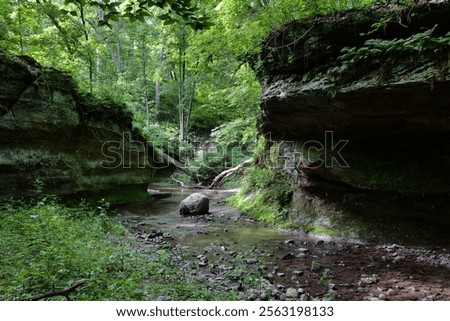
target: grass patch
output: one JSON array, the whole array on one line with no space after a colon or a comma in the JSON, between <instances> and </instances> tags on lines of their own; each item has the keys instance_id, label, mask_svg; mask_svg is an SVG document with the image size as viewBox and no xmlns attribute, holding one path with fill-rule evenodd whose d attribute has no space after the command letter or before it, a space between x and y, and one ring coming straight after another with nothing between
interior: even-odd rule
<instances>
[{"instance_id":1,"label":"grass patch","mask_svg":"<svg viewBox=\"0 0 450 321\"><path fill-rule=\"evenodd\" d=\"M229 199L229 203L241 211L248 214L259 221L271 224L275 224L280 223L277 217L277 210L273 206L273 204L264 204L264 196L263 192L258 192L254 194L247 195L240 192Z\"/></svg>"},{"instance_id":2,"label":"grass patch","mask_svg":"<svg viewBox=\"0 0 450 321\"><path fill-rule=\"evenodd\" d=\"M265 167L254 166L249 168L245 171L241 189L236 195L230 198L229 203L241 211L248 214L254 218L260 221L280 226L285 226L289 223L287 219L288 215L288 210L292 197L293 191L291 185L290 179L284 171Z\"/></svg>"},{"instance_id":3,"label":"grass patch","mask_svg":"<svg viewBox=\"0 0 450 321\"><path fill-rule=\"evenodd\" d=\"M48 198L31 205L11 202L0 206L0 300L26 300L33 296L51 291L65 289L81 279L87 279L87 283L70 294L70 300L153 300L162 294L173 300L228 300L235 299L232 294L218 294L209 290L206 284L192 280L184 280L183 271L171 258L173 254L169 248L143 254L138 251L134 241L123 224L107 216L105 207L93 209L83 206L72 208L61 205L56 201ZM56 301L64 298L54 297Z\"/></svg>"},{"instance_id":4,"label":"grass patch","mask_svg":"<svg viewBox=\"0 0 450 321\"><path fill-rule=\"evenodd\" d=\"M308 225L303 227L304 232L309 233L326 235L331 236L337 236L339 233L336 231L332 229L320 226L314 226Z\"/></svg>"}]
</instances>

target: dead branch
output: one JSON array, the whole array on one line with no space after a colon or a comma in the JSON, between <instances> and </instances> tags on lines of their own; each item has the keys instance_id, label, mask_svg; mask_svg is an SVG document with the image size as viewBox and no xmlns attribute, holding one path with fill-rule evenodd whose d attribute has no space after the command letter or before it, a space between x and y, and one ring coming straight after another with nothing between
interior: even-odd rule
<instances>
[{"instance_id":1,"label":"dead branch","mask_svg":"<svg viewBox=\"0 0 450 321\"><path fill-rule=\"evenodd\" d=\"M192 186L184 184L182 181L176 179L172 176L170 176L170 179L174 181L174 182L178 184L182 187L188 189L198 189L203 188L200 184L194 185Z\"/></svg>"},{"instance_id":2,"label":"dead branch","mask_svg":"<svg viewBox=\"0 0 450 321\"><path fill-rule=\"evenodd\" d=\"M35 301L42 300L48 298L57 296L61 296L65 297L67 301L70 301L69 295L76 289L81 286L85 284L88 280L86 279L81 279L69 287L64 289L60 290L51 291L46 293L33 296L28 300Z\"/></svg>"},{"instance_id":3,"label":"dead branch","mask_svg":"<svg viewBox=\"0 0 450 321\"><path fill-rule=\"evenodd\" d=\"M211 189L221 184L232 175L241 171L245 168L252 164L254 160L253 161L253 158L244 161L238 165L232 168L226 170L222 172L214 178L213 182L209 185L209 189Z\"/></svg>"}]
</instances>

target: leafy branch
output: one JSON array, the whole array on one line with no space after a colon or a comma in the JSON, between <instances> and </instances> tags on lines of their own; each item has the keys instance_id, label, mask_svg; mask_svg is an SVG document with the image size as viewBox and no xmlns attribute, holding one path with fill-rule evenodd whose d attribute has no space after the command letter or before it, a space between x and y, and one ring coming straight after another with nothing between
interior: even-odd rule
<instances>
[{"instance_id":1,"label":"leafy branch","mask_svg":"<svg viewBox=\"0 0 450 321\"><path fill-rule=\"evenodd\" d=\"M102 16L98 23L111 27L110 21L117 21L122 17L128 18L132 22L136 21L145 22L146 18L154 15L151 9L157 7L165 12L157 17L165 22L163 24L171 24L176 22L183 21L195 30L207 29L212 25L208 17L199 12L199 7L190 0L130 0L126 1L104 0L99 1L95 0L65 0L64 3L67 7L71 4L77 6L87 6L96 7L102 11ZM77 11L73 10L61 9L63 13L77 16Z\"/></svg>"}]
</instances>

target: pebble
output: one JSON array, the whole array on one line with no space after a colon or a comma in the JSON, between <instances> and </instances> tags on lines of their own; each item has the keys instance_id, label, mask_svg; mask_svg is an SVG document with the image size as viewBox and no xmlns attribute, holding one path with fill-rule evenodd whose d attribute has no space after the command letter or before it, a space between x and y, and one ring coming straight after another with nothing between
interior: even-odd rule
<instances>
[{"instance_id":1,"label":"pebble","mask_svg":"<svg viewBox=\"0 0 450 321\"><path fill-rule=\"evenodd\" d=\"M239 284L233 286L232 289L233 291L240 292L243 290L243 286L241 282L237 283Z\"/></svg>"},{"instance_id":2,"label":"pebble","mask_svg":"<svg viewBox=\"0 0 450 321\"><path fill-rule=\"evenodd\" d=\"M247 259L244 261L248 264L254 264L258 263L258 260L256 259Z\"/></svg>"},{"instance_id":3,"label":"pebble","mask_svg":"<svg viewBox=\"0 0 450 321\"><path fill-rule=\"evenodd\" d=\"M360 276L362 277L361 278L358 284L363 287L367 284L374 284L378 282L378 275L374 274L373 274L370 276L364 274Z\"/></svg>"},{"instance_id":4,"label":"pebble","mask_svg":"<svg viewBox=\"0 0 450 321\"><path fill-rule=\"evenodd\" d=\"M390 289L388 289L386 293L387 295L391 295L395 293L395 289L394 291L391 287Z\"/></svg>"},{"instance_id":5,"label":"pebble","mask_svg":"<svg viewBox=\"0 0 450 321\"><path fill-rule=\"evenodd\" d=\"M294 253L288 253L284 255L280 258L283 260L290 260L295 258L296 257L292 254Z\"/></svg>"},{"instance_id":6,"label":"pebble","mask_svg":"<svg viewBox=\"0 0 450 321\"><path fill-rule=\"evenodd\" d=\"M335 290L330 289L328 292L328 294L335 298L336 297L338 292Z\"/></svg>"},{"instance_id":7,"label":"pebble","mask_svg":"<svg viewBox=\"0 0 450 321\"><path fill-rule=\"evenodd\" d=\"M291 273L298 276L300 276L304 275L304 272L299 270L295 270Z\"/></svg>"},{"instance_id":8,"label":"pebble","mask_svg":"<svg viewBox=\"0 0 450 321\"><path fill-rule=\"evenodd\" d=\"M291 287L286 290L286 297L293 298L297 298L299 293L298 294L298 290L294 288Z\"/></svg>"},{"instance_id":9,"label":"pebble","mask_svg":"<svg viewBox=\"0 0 450 321\"><path fill-rule=\"evenodd\" d=\"M406 258L402 256L396 256L393 260L393 262L394 264L404 260Z\"/></svg>"},{"instance_id":10,"label":"pebble","mask_svg":"<svg viewBox=\"0 0 450 321\"><path fill-rule=\"evenodd\" d=\"M278 275L276 276L280 277L284 277L285 275L285 273L280 272L276 274Z\"/></svg>"},{"instance_id":11,"label":"pebble","mask_svg":"<svg viewBox=\"0 0 450 321\"><path fill-rule=\"evenodd\" d=\"M289 239L285 241L284 240L284 244L289 245L294 244L295 241L293 239Z\"/></svg>"},{"instance_id":12,"label":"pebble","mask_svg":"<svg viewBox=\"0 0 450 321\"><path fill-rule=\"evenodd\" d=\"M308 293L304 293L300 296L300 300L303 301L308 301L310 296L309 295Z\"/></svg>"},{"instance_id":13,"label":"pebble","mask_svg":"<svg viewBox=\"0 0 450 321\"><path fill-rule=\"evenodd\" d=\"M381 300L385 300L386 296L386 295L382 293L378 295L378 298Z\"/></svg>"},{"instance_id":14,"label":"pebble","mask_svg":"<svg viewBox=\"0 0 450 321\"><path fill-rule=\"evenodd\" d=\"M353 284L349 283L344 283L340 284L340 287L346 288L350 288L353 287Z\"/></svg>"},{"instance_id":15,"label":"pebble","mask_svg":"<svg viewBox=\"0 0 450 321\"><path fill-rule=\"evenodd\" d=\"M308 253L309 251L309 249L305 248L300 248L299 247L298 252L303 253Z\"/></svg>"},{"instance_id":16,"label":"pebble","mask_svg":"<svg viewBox=\"0 0 450 321\"><path fill-rule=\"evenodd\" d=\"M324 244L324 240L319 240L319 242L318 240L316 244L319 245L319 246Z\"/></svg>"},{"instance_id":17,"label":"pebble","mask_svg":"<svg viewBox=\"0 0 450 321\"><path fill-rule=\"evenodd\" d=\"M258 294L256 290L252 289L248 291L247 296L247 300L252 301L256 300L258 298Z\"/></svg>"}]
</instances>

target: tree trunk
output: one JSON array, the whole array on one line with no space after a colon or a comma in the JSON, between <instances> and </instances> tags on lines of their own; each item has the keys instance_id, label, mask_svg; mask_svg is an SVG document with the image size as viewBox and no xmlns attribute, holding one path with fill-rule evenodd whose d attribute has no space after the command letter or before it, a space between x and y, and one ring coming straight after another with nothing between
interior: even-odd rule
<instances>
[{"instance_id":1,"label":"tree trunk","mask_svg":"<svg viewBox=\"0 0 450 321\"><path fill-rule=\"evenodd\" d=\"M145 31L144 31L142 39L142 58L143 78L144 98L145 102L146 118L146 128L148 132L150 125L150 113L149 100L147 84L147 78L146 69L147 65L146 54L146 35Z\"/></svg>"},{"instance_id":2,"label":"tree trunk","mask_svg":"<svg viewBox=\"0 0 450 321\"><path fill-rule=\"evenodd\" d=\"M22 21L21 2L22 1L18 0L15 2L17 3L18 11L19 32L19 43L21 55L24 55L24 51L23 36L22 32L23 30Z\"/></svg>"},{"instance_id":3,"label":"tree trunk","mask_svg":"<svg viewBox=\"0 0 450 321\"><path fill-rule=\"evenodd\" d=\"M98 48L96 48L96 56L97 54L96 62L96 66L95 71L96 69L97 81L99 77L99 75L101 75L103 63L103 59L100 53ZM101 28L95 28L95 32L98 40L99 40L104 43L104 36ZM104 21L104 13L103 9L98 9L97 14L97 23L100 23Z\"/></svg>"},{"instance_id":4,"label":"tree trunk","mask_svg":"<svg viewBox=\"0 0 450 321\"><path fill-rule=\"evenodd\" d=\"M161 81L158 79L157 78L155 85L155 109L158 110L160 109L161 103Z\"/></svg>"},{"instance_id":5,"label":"tree trunk","mask_svg":"<svg viewBox=\"0 0 450 321\"><path fill-rule=\"evenodd\" d=\"M160 109L161 105L161 82L159 78L160 77L158 77L155 84L155 109L157 113ZM164 48L161 48L161 50L158 57L159 63L159 65L161 65L163 60L164 60Z\"/></svg>"},{"instance_id":6,"label":"tree trunk","mask_svg":"<svg viewBox=\"0 0 450 321\"><path fill-rule=\"evenodd\" d=\"M185 26L182 26L180 31L179 56L179 80L178 78L179 84L179 140L184 141L186 136L185 131L185 90L186 68L186 39Z\"/></svg>"},{"instance_id":7,"label":"tree trunk","mask_svg":"<svg viewBox=\"0 0 450 321\"><path fill-rule=\"evenodd\" d=\"M190 118L192 110L193 103L193 99L195 94L196 83L194 79L194 82L191 88L189 99L188 113L187 114L185 127L185 131L186 133L189 132Z\"/></svg>"},{"instance_id":8,"label":"tree trunk","mask_svg":"<svg viewBox=\"0 0 450 321\"><path fill-rule=\"evenodd\" d=\"M85 39L86 43L88 43L89 39L89 34L87 29L85 16L84 13L84 7L82 3L78 1L80 13L80 17L83 28L83 32ZM93 70L94 66L93 59L90 51L87 54L88 61L89 75L89 84L90 92L93 92Z\"/></svg>"},{"instance_id":9,"label":"tree trunk","mask_svg":"<svg viewBox=\"0 0 450 321\"><path fill-rule=\"evenodd\" d=\"M116 41L116 54L115 59L117 71L117 79L120 79L121 76L123 71L122 66L122 62L121 58L122 50L120 34L120 29L121 31L122 26L120 22L118 22L115 26L117 36Z\"/></svg>"}]
</instances>

